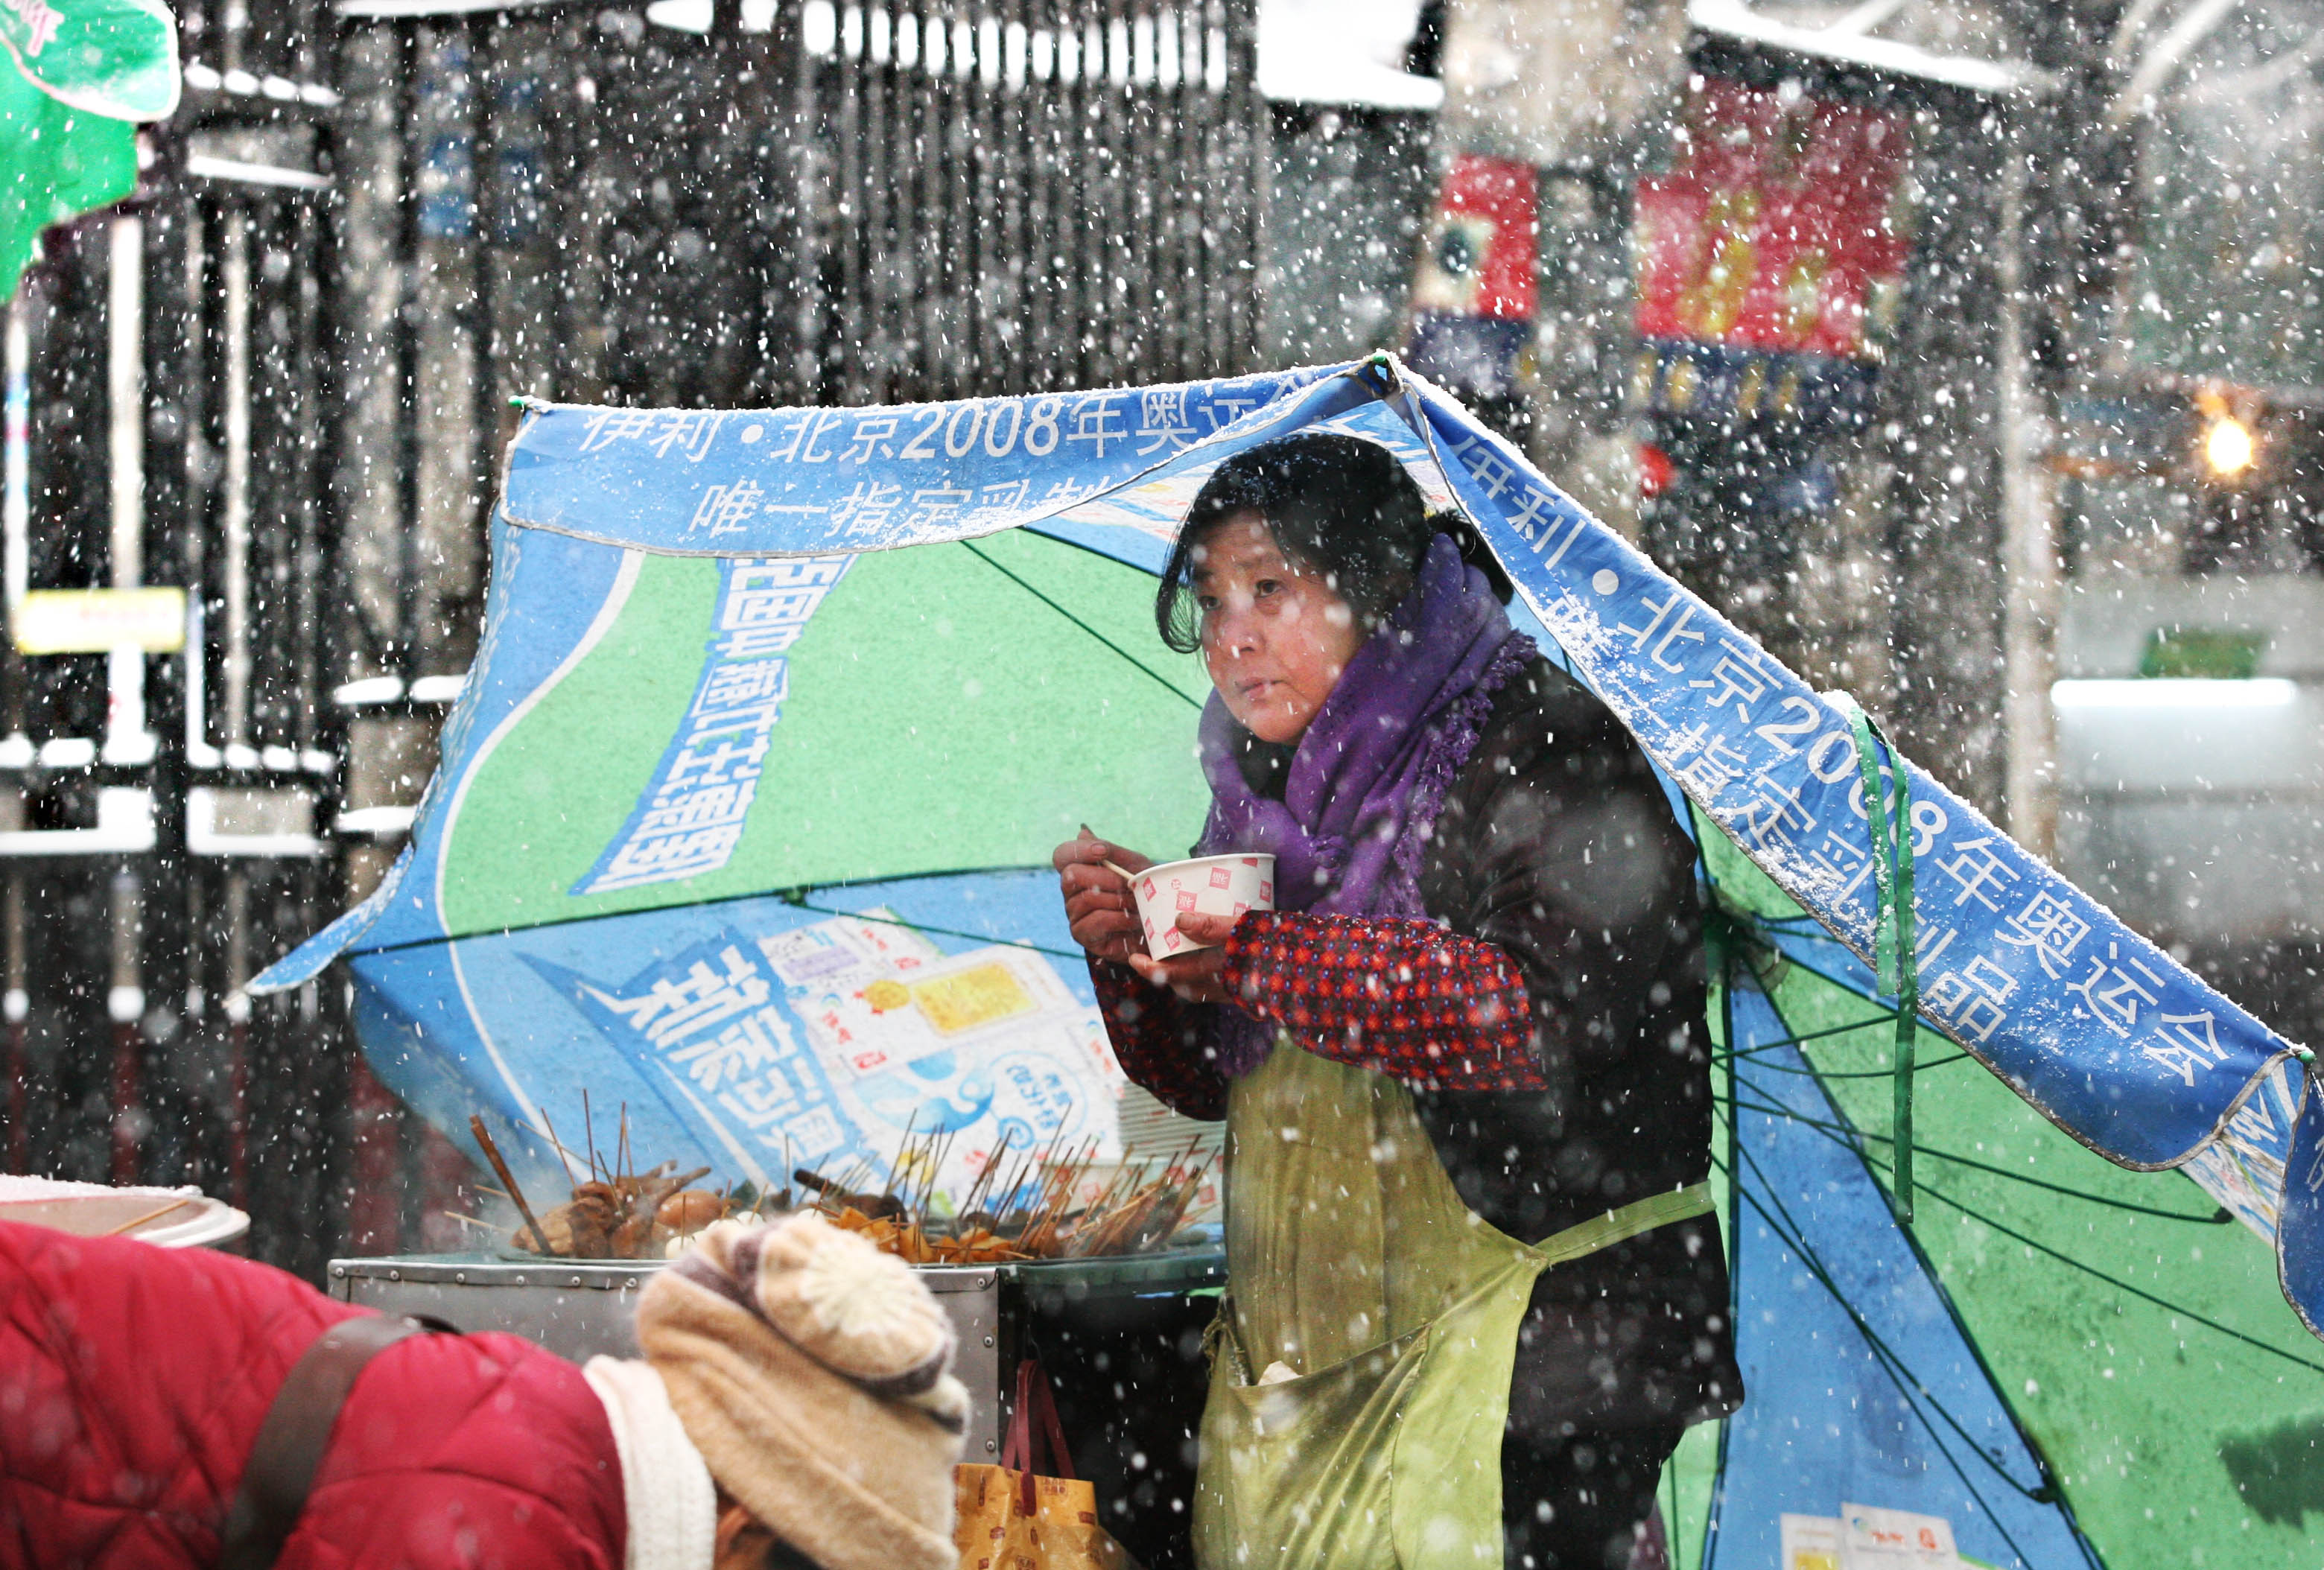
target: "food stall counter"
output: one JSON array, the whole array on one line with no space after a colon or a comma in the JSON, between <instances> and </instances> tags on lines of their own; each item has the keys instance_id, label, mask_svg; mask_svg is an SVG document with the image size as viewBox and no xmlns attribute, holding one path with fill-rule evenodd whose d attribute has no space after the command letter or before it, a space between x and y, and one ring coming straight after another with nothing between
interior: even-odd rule
<instances>
[{"instance_id":1,"label":"food stall counter","mask_svg":"<svg viewBox=\"0 0 2324 1570\"><path fill-rule=\"evenodd\" d=\"M955 1371L972 1393L973 1409L966 1452L969 1459L998 1458L1005 1374L1028 1352L1057 1360L1056 1345L1101 1346L1109 1337L1140 1334L1157 1312L1181 1316L1225 1284L1224 1255L1214 1247L1120 1256L961 1266L911 1266L952 1318L957 1336ZM632 1325L638 1294L663 1263L532 1257L476 1252L337 1259L328 1265L328 1290L337 1298L389 1313L435 1317L465 1331L502 1331L521 1334L576 1362L598 1354L637 1356ZM1070 1371L1057 1368L1061 1397L1071 1401Z\"/></svg>"}]
</instances>

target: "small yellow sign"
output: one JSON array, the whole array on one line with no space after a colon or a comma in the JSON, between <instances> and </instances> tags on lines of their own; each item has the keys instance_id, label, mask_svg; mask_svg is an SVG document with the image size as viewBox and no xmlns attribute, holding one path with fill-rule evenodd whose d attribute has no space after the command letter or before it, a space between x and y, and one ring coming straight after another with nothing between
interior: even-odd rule
<instances>
[{"instance_id":1,"label":"small yellow sign","mask_svg":"<svg viewBox=\"0 0 2324 1570\"><path fill-rule=\"evenodd\" d=\"M918 984L912 989L914 999L937 1034L950 1037L1035 1008L1034 1002L1007 966L995 961Z\"/></svg>"},{"instance_id":2,"label":"small yellow sign","mask_svg":"<svg viewBox=\"0 0 2324 1570\"><path fill-rule=\"evenodd\" d=\"M147 587L128 589L36 590L25 593L12 616L14 641L18 652L30 655L105 652L119 648L135 648L150 653L173 653L183 650L186 634L186 593L181 587Z\"/></svg>"}]
</instances>

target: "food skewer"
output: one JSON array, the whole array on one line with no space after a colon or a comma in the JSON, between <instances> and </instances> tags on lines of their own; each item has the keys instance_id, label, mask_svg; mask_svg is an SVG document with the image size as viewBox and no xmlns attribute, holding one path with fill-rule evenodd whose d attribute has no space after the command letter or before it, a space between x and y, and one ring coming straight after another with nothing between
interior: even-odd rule
<instances>
[{"instance_id":1,"label":"food skewer","mask_svg":"<svg viewBox=\"0 0 2324 1570\"><path fill-rule=\"evenodd\" d=\"M988 1156L977 1178L963 1198L959 1214L964 1217L975 1214L1008 1152L1015 1132L1013 1124L1003 1129L999 1147Z\"/></svg>"},{"instance_id":2,"label":"food skewer","mask_svg":"<svg viewBox=\"0 0 2324 1570\"><path fill-rule=\"evenodd\" d=\"M536 1214L481 1118L471 1119L471 1130L505 1188L475 1187L510 1200L522 1216L519 1245L551 1257L659 1258L663 1244L725 1214L758 1216L798 1204L913 1264L975 1264L1141 1251L1171 1236L1210 1170L1199 1137L1160 1158L1126 1147L1100 1180L1095 1171L1102 1141L1089 1134L1070 1144L1062 1129L1043 1143L1019 1143L1015 1127L1006 1129L954 1202L943 1181L964 1131L909 1122L887 1159L869 1150L825 1173L787 1164L790 1187L743 1187L726 1180L714 1191L689 1188L713 1168L680 1172L671 1159L636 1170L625 1103L621 1104L613 1149L602 1153L595 1145L592 1097L583 1091L584 1147L571 1150L558 1139L545 1106L537 1109L540 1125L570 1174L588 1168L567 1202ZM484 1228L490 1224L447 1211L465 1225Z\"/></svg>"},{"instance_id":3,"label":"food skewer","mask_svg":"<svg viewBox=\"0 0 2324 1570\"><path fill-rule=\"evenodd\" d=\"M568 1179L570 1178L573 1153L557 1136L546 1108L536 1104L545 1132L566 1168ZM595 1180L594 1169L590 1179Z\"/></svg>"},{"instance_id":4,"label":"food skewer","mask_svg":"<svg viewBox=\"0 0 2324 1570\"><path fill-rule=\"evenodd\" d=\"M1021 1197L1028 1185L1032 1186L1038 1197L1040 1172L1039 1157L1028 1149L1012 1169L1005 1194L1009 1199L1017 1201L1014 1210L1020 1213L1029 1210L1029 1203Z\"/></svg>"},{"instance_id":5,"label":"food skewer","mask_svg":"<svg viewBox=\"0 0 2324 1570\"><path fill-rule=\"evenodd\" d=\"M1198 1131L1190 1141L1186 1148L1165 1169L1167 1173L1175 1170L1183 1174L1189 1169L1189 1163L1193 1162L1198 1151L1204 1134Z\"/></svg>"},{"instance_id":6,"label":"food skewer","mask_svg":"<svg viewBox=\"0 0 2324 1570\"><path fill-rule=\"evenodd\" d=\"M920 1175L920 1202L916 1208L922 1218L927 1217L927 1206L936 1204L936 1179L944 1171L944 1164L953 1159L953 1144L961 1135L955 1131L940 1137L930 1132L927 1149L921 1158L928 1167Z\"/></svg>"},{"instance_id":7,"label":"food skewer","mask_svg":"<svg viewBox=\"0 0 2324 1570\"><path fill-rule=\"evenodd\" d=\"M533 1234L543 1256L554 1254L548 1235L523 1196L522 1192L480 1116L472 1114L470 1123L472 1134L506 1188L512 1200Z\"/></svg>"},{"instance_id":8,"label":"food skewer","mask_svg":"<svg viewBox=\"0 0 2324 1570\"><path fill-rule=\"evenodd\" d=\"M682 1174L666 1175L651 1180L650 1184L641 1189L641 1205L649 1212L659 1207L661 1203L714 1170L712 1167L705 1166Z\"/></svg>"},{"instance_id":9,"label":"food skewer","mask_svg":"<svg viewBox=\"0 0 2324 1570\"><path fill-rule=\"evenodd\" d=\"M818 1196L815 1208L822 1210L825 1200L830 1202L833 1214L853 1206L872 1219L889 1219L904 1214L902 1205L890 1195L874 1196L852 1189L846 1185L801 1167L793 1171L791 1181Z\"/></svg>"},{"instance_id":10,"label":"food skewer","mask_svg":"<svg viewBox=\"0 0 2324 1570\"><path fill-rule=\"evenodd\" d=\"M868 1192L865 1187L875 1174L874 1165L867 1158L856 1158L840 1175L842 1189L849 1193Z\"/></svg>"},{"instance_id":11,"label":"food skewer","mask_svg":"<svg viewBox=\"0 0 2324 1570\"><path fill-rule=\"evenodd\" d=\"M908 1150L912 1129L917 1121L918 1112L916 1107L905 1127L901 1141L899 1146L897 1157L890 1162L888 1182L881 1196L883 1200L893 1197L904 1159Z\"/></svg>"},{"instance_id":12,"label":"food skewer","mask_svg":"<svg viewBox=\"0 0 2324 1570\"><path fill-rule=\"evenodd\" d=\"M1028 1225L1019 1242L1026 1252L1047 1258L1056 1246L1057 1230L1070 1205L1074 1190L1097 1149L1098 1141L1093 1137L1047 1176L1038 1219Z\"/></svg>"}]
</instances>

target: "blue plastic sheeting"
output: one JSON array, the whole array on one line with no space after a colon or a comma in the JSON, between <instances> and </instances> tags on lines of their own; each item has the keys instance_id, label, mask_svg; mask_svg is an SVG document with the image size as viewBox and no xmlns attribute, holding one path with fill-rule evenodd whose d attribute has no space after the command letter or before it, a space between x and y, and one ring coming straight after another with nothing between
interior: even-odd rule
<instances>
[{"instance_id":1,"label":"blue plastic sheeting","mask_svg":"<svg viewBox=\"0 0 2324 1570\"><path fill-rule=\"evenodd\" d=\"M1776 882L1860 955L1871 954L1875 896L1863 789L1843 715L1606 528L1589 518L1452 401L1422 384L1406 393L1456 493L1569 657L1654 757ZM2007 837L1923 770L1910 765L1923 1012L2071 1135L2130 1168L2179 1165L2213 1138L2262 1076L2292 1054L2290 1045L2208 987Z\"/></svg>"},{"instance_id":2,"label":"blue plastic sheeting","mask_svg":"<svg viewBox=\"0 0 2324 1570\"><path fill-rule=\"evenodd\" d=\"M652 1043L600 1000L640 995L658 978L703 961L717 966L730 947L764 971L761 940L827 924L835 916L880 910L897 918L895 928L951 956L1005 943L1054 976L1078 1008L1095 1005L1086 969L1066 929L1053 872L1030 870L888 882L816 891L797 902L769 897L653 910L353 956L356 1025L381 1081L438 1128L462 1129L471 1113L484 1116L523 1182L558 1193L569 1179L546 1137L540 1110L573 1150L582 1139L578 1086L648 1085L653 1094L595 1108L601 1145L613 1119L625 1112L632 1149L780 1188L788 1179L736 1112L719 1105L699 1075L676 1072ZM789 1144L790 1163L837 1173L860 1158L883 1175L908 1128L918 1136L977 1128L989 1147L1006 1131L1019 1152L1070 1137L1074 1115L1053 1104L1086 1098L1080 1085L1057 1085L1053 1063L922 1059L837 1090L813 1052L788 1052L779 1057L800 1109L827 1111L833 1137ZM810 1002L779 985L771 993L783 1028L803 1035L797 1013Z\"/></svg>"},{"instance_id":3,"label":"blue plastic sheeting","mask_svg":"<svg viewBox=\"0 0 2324 1570\"><path fill-rule=\"evenodd\" d=\"M2298 1113L2284 1177L2278 1235L2279 1279L2286 1296L2311 1330L2324 1336L2324 1095L2314 1094L2312 1083Z\"/></svg>"},{"instance_id":4,"label":"blue plastic sheeting","mask_svg":"<svg viewBox=\"0 0 2324 1570\"><path fill-rule=\"evenodd\" d=\"M632 410L536 405L509 457L504 506L512 522L659 552L731 556L881 549L991 533L1124 489L1215 434L1231 431L1244 446L1372 400L1332 366L1151 389L1125 389L877 408L752 411Z\"/></svg>"},{"instance_id":5,"label":"blue plastic sheeting","mask_svg":"<svg viewBox=\"0 0 2324 1570\"><path fill-rule=\"evenodd\" d=\"M438 741L439 765L422 797L410 842L373 894L257 978L254 991L282 990L309 981L343 951L403 947L447 936L439 910L443 851L463 787L493 741L586 653L618 610L637 559L632 553L552 532L512 529L497 518L491 531L493 569L484 637L466 685ZM449 1127L465 1127L464 1114Z\"/></svg>"},{"instance_id":6,"label":"blue plastic sheeting","mask_svg":"<svg viewBox=\"0 0 2324 1570\"><path fill-rule=\"evenodd\" d=\"M1662 771L1856 956L1870 955L1876 903L1866 806L1848 725L1841 712L1560 492L1462 407L1384 356L1358 365L1205 383L882 409L713 412L533 407L511 452L484 650L414 832L413 852L367 910L341 923L259 979L263 989L297 984L339 954L442 936L434 857L480 753L615 604L631 550L741 557L874 551L1038 526L1130 559L1150 559L1157 540L1207 470L1231 453L1288 431L1333 425L1388 432L1425 492L1454 502L1475 521L1572 670L1610 705ZM2125 1166L2146 1170L2181 1165L2254 1227L2271 1235L2289 1178L2296 1251L2284 1255L2287 1294L2314 1329L2323 1316L2324 1117L2290 1046L2025 852L1923 771L1909 765L1922 1014L2073 1137ZM2231 1119L2240 1123L2233 1163L2217 1159Z\"/></svg>"},{"instance_id":7,"label":"blue plastic sheeting","mask_svg":"<svg viewBox=\"0 0 2324 1570\"><path fill-rule=\"evenodd\" d=\"M1763 994L1738 990L1729 999L1736 1067L1734 1196L1726 1231L1738 1311L1737 1343L1748 1401L1729 1422L1705 1570L1762 1570L1779 1563L1780 1515L1838 1516L1842 1501L1947 1518L1961 1552L1997 1566L2037 1570L2099 1563L2062 1506L2030 1498L2048 1482L1930 1273L1890 1214L1886 1196L1852 1148L1797 1119L1843 1124L1796 1046ZM1786 1108L1793 1117L1750 1110L1752 1104Z\"/></svg>"}]
</instances>

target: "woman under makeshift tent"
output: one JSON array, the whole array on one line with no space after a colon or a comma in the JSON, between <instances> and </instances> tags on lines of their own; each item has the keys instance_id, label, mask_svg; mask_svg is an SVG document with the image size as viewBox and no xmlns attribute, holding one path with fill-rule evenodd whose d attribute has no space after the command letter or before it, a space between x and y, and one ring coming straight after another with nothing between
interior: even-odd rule
<instances>
[{"instance_id":1,"label":"woman under makeshift tent","mask_svg":"<svg viewBox=\"0 0 2324 1570\"><path fill-rule=\"evenodd\" d=\"M1204 1566L1622 1568L1683 1428L1739 1406L1724 1257L1704 1187L1712 1122L1701 921L1691 851L1641 751L1606 706L1545 660L1506 616L1507 581L1463 521L1428 515L1420 491L1385 447L1347 436L1305 432L1252 448L1219 466L1186 514L1157 602L1165 642L1204 655L1215 687L1200 729L1213 808L1197 853L1272 852L1278 910L1178 921L1205 948L1157 962L1145 956L1127 882L1102 864L1143 870L1147 858L1085 834L1056 852L1073 934L1087 951L1114 1048L1128 1075L1183 1113L1229 1122L1229 1296L1218 1323L1194 1522Z\"/></svg>"},{"instance_id":2,"label":"woman under makeshift tent","mask_svg":"<svg viewBox=\"0 0 2324 1570\"><path fill-rule=\"evenodd\" d=\"M967 1391L949 1372L954 1336L942 1309L900 1261L805 1214L760 1229L720 1222L641 1293L635 1325L644 1361L596 1357L581 1369L514 1335L438 1334L329 1298L284 1272L223 1255L0 1224L0 1570L107 1565L151 1569L440 1570L487 1565L508 1570L954 1570L954 1475L967 1418Z\"/></svg>"}]
</instances>

